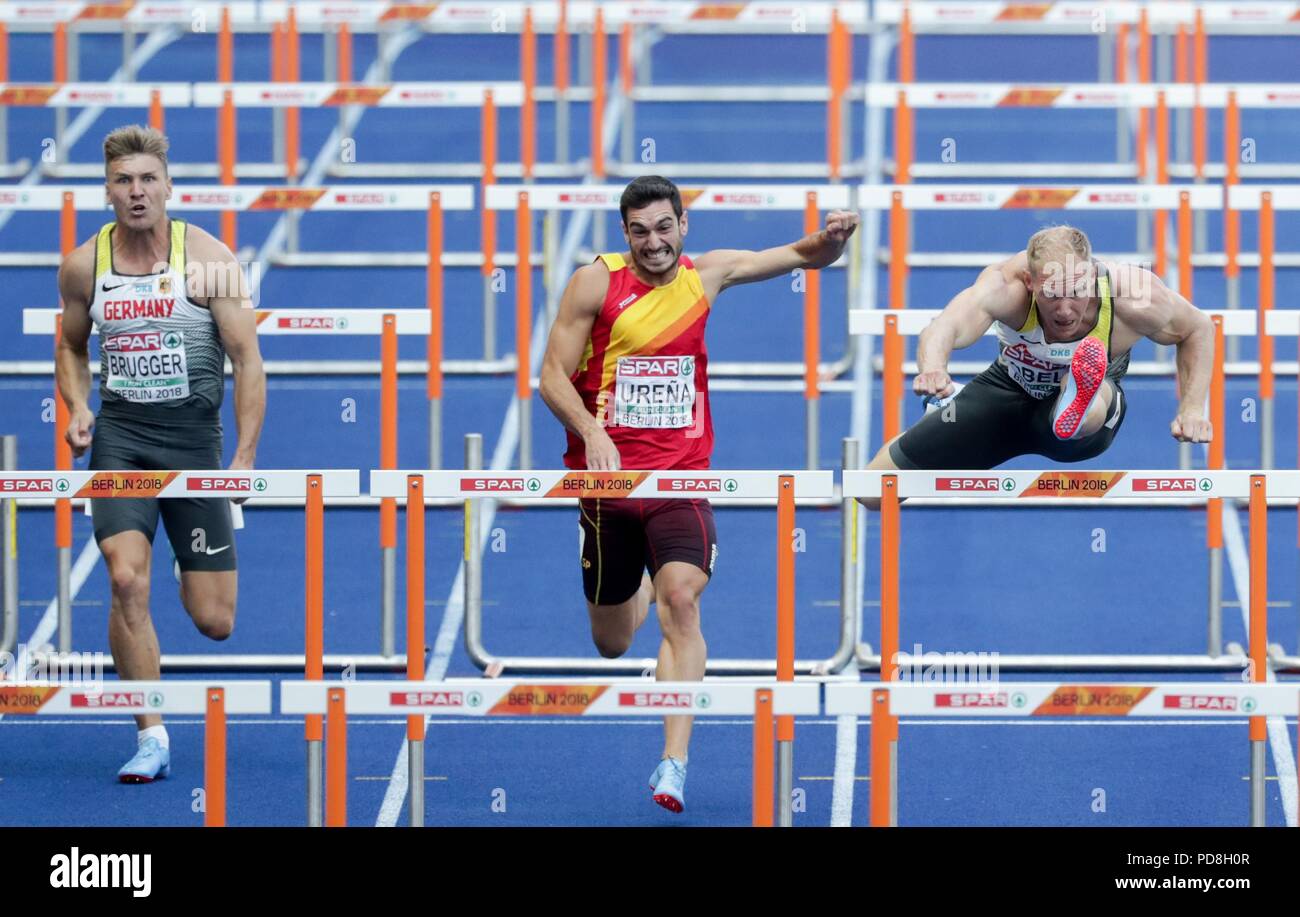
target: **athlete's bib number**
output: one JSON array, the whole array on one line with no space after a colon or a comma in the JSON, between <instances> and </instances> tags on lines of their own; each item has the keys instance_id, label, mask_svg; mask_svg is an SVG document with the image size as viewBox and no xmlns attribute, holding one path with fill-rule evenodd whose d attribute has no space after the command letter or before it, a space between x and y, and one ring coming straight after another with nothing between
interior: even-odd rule
<instances>
[{"instance_id":1,"label":"athlete's bib number","mask_svg":"<svg viewBox=\"0 0 1300 917\"><path fill-rule=\"evenodd\" d=\"M695 397L695 358L691 356L634 356L619 358L616 374L614 426L645 428L683 428L692 426Z\"/></svg>"},{"instance_id":2,"label":"athlete's bib number","mask_svg":"<svg viewBox=\"0 0 1300 917\"><path fill-rule=\"evenodd\" d=\"M1001 355L1001 361L1012 379L1018 383L1028 394L1039 400L1058 395L1060 382L1069 371L1069 365L1056 363L1039 357L1023 344L1019 344L1004 349Z\"/></svg>"},{"instance_id":3,"label":"athlete's bib number","mask_svg":"<svg viewBox=\"0 0 1300 917\"><path fill-rule=\"evenodd\" d=\"M108 390L126 400L136 402L160 402L187 398L190 393L189 380L186 364L183 334L179 331L144 331L109 335L100 343L105 357Z\"/></svg>"}]
</instances>

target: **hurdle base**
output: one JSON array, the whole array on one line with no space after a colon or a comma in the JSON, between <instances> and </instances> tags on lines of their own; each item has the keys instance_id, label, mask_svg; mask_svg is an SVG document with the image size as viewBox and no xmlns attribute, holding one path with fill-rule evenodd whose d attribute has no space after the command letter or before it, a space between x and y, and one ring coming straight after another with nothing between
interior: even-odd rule
<instances>
[{"instance_id":1,"label":"hurdle base","mask_svg":"<svg viewBox=\"0 0 1300 917\"><path fill-rule=\"evenodd\" d=\"M160 659L161 672L203 672L244 671L302 673L305 668L305 656L289 654L220 655L216 654L163 654ZM324 655L323 664L325 671L341 671L350 666L357 672L405 672L407 665L406 655L387 656L379 655L340 655ZM55 664L59 654L34 653L28 655L34 665ZM114 661L106 654L103 664L105 671L117 671Z\"/></svg>"},{"instance_id":2,"label":"hurdle base","mask_svg":"<svg viewBox=\"0 0 1300 917\"><path fill-rule=\"evenodd\" d=\"M1239 653L1214 657L1207 655L1157 655L1126 654L1106 655L1064 654L1023 655L1007 654L987 655L988 664L999 672L1088 672L1109 673L1132 672L1241 672L1248 664L1248 657ZM905 653L898 654L899 669L915 668L921 670L933 663L944 665L948 657L957 665L965 665L972 654L953 653L950 657L941 652L915 657ZM882 659L865 645L860 645L857 658L860 670L880 672ZM1300 660L1293 657L1289 661L1297 663L1296 670L1300 671Z\"/></svg>"}]
</instances>

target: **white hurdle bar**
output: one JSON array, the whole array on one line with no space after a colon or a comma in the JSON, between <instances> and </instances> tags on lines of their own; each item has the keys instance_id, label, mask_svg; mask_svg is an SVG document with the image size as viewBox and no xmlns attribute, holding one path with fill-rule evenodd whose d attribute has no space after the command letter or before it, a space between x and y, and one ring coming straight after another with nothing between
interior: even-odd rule
<instances>
[{"instance_id":1,"label":"white hurdle bar","mask_svg":"<svg viewBox=\"0 0 1300 917\"><path fill-rule=\"evenodd\" d=\"M52 715L82 717L120 717L126 715L203 715L205 730L204 757L204 825L209 828L226 826L227 715L265 715L273 712L270 681L103 681L66 683L57 681L0 681L0 715Z\"/></svg>"},{"instance_id":2,"label":"white hurdle bar","mask_svg":"<svg viewBox=\"0 0 1300 917\"><path fill-rule=\"evenodd\" d=\"M825 715L871 717L871 749L870 824L874 827L897 826L897 809L899 716L933 719L986 718L1115 718L1145 719L1180 718L1250 718L1251 790L1249 825L1259 828L1265 825L1265 778L1263 738L1266 717L1295 717L1300 710L1300 684L1208 682L1100 684L1081 682L1071 684L992 681L933 683L830 683L825 688Z\"/></svg>"},{"instance_id":3,"label":"white hurdle bar","mask_svg":"<svg viewBox=\"0 0 1300 917\"><path fill-rule=\"evenodd\" d=\"M881 650L877 659L859 658L864 667L879 669L883 681L898 682L901 668L917 661L899 651L900 585L900 502L910 497L953 497L973 492L1028 507L1048 496L1090 501L1113 500L1118 505L1133 498L1151 496L1169 499L1194 492L1206 500L1211 561L1208 653L1204 656L1137 656L1090 657L1080 655L999 657L998 668L1005 671L1240 671L1254 688L1267 682L1271 669L1267 638L1268 496L1300 499L1300 471L1247 472L1218 470L1174 473L1163 471L1010 471L992 472L942 471L887 471L845 471L843 493L879 501L881 517ZM1249 566L1248 655L1222 656L1221 549L1221 499L1249 499ZM1265 729L1262 717L1251 719L1252 824L1262 824ZM886 714L879 739L892 750L878 763L888 768L890 755L896 755L897 720ZM887 798L879 804L886 814L891 808Z\"/></svg>"},{"instance_id":4,"label":"white hurdle bar","mask_svg":"<svg viewBox=\"0 0 1300 917\"><path fill-rule=\"evenodd\" d=\"M582 716L603 717L683 715L717 717L732 716L754 717L752 825L771 827L774 812L773 741L780 741L773 719L793 721L794 716L820 713L821 683L750 681L656 682L647 679L609 682L577 679L513 681L453 679L443 681L367 682L281 682L281 712L286 714L327 715L327 766L326 827L346 826L347 766L347 715L403 715L422 724L425 716ZM423 754L412 760L410 788L423 784ZM789 805L790 790L778 779L775 799L782 813ZM423 825L422 804L419 813L412 809L412 826Z\"/></svg>"}]
</instances>

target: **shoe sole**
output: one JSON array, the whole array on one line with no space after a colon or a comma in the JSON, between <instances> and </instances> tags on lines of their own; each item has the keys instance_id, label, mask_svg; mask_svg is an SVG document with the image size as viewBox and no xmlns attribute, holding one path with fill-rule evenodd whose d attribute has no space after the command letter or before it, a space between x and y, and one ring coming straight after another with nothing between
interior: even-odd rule
<instances>
[{"instance_id":1,"label":"shoe sole","mask_svg":"<svg viewBox=\"0 0 1300 917\"><path fill-rule=\"evenodd\" d=\"M154 777L135 774L118 774L119 782L123 784L133 785L146 784L165 779L169 775L169 771L160 771L160 773Z\"/></svg>"},{"instance_id":2,"label":"shoe sole","mask_svg":"<svg viewBox=\"0 0 1300 917\"><path fill-rule=\"evenodd\" d=\"M1108 363L1105 349L1096 338L1086 338L1079 346L1073 358L1064 398L1072 395L1068 405L1053 422L1053 431L1057 438L1063 440L1071 439L1076 434L1104 381Z\"/></svg>"},{"instance_id":3,"label":"shoe sole","mask_svg":"<svg viewBox=\"0 0 1300 917\"><path fill-rule=\"evenodd\" d=\"M652 796L655 803L668 810L676 814L680 814L683 810L683 804L674 797L667 794L658 793Z\"/></svg>"}]
</instances>

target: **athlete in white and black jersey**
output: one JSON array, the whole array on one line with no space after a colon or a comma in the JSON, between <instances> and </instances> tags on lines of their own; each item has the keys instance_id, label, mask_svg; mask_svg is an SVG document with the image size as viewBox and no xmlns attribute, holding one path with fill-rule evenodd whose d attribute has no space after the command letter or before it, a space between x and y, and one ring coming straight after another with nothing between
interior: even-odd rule
<instances>
[{"instance_id":1,"label":"athlete in white and black jersey","mask_svg":"<svg viewBox=\"0 0 1300 917\"><path fill-rule=\"evenodd\" d=\"M238 441L229 468L252 469L265 408L265 380L247 283L231 251L200 228L169 219L165 206L172 189L167 173L167 139L155 130L131 125L114 131L105 139L106 189L116 220L64 258L57 277L63 306L62 334L56 355L57 384L71 415L65 436L77 457L91 448L91 470L193 470L222 468L221 409L226 355L232 363ZM121 678L152 681L160 678L160 651L149 608L151 548L160 514L179 566L181 601L200 632L217 641L229 637L234 625L237 579L230 504L222 499L92 499L95 536L108 570L112 594L108 641ZM143 783L169 774L168 736L157 715L139 715L138 753L118 772L122 782ZM93 325L101 335L100 415L91 413L88 342Z\"/></svg>"},{"instance_id":2,"label":"athlete in white and black jersey","mask_svg":"<svg viewBox=\"0 0 1300 917\"><path fill-rule=\"evenodd\" d=\"M1129 351L1141 337L1176 346L1180 399L1170 434L1181 442L1208 442L1213 436L1205 405L1212 373L1215 333L1210 319L1147 269L1094 260L1086 234L1072 226L1056 226L1034 234L1023 252L985 269L974 284L957 295L919 337L914 392L943 405L880 449L868 467L878 470L919 469L988 470L1018 455L1038 454L1059 462L1080 462L1105 452L1123 422L1126 406L1120 379L1127 368ZM1001 352L995 363L964 387L955 385L947 370L952 351L973 345L996 322Z\"/></svg>"}]
</instances>

